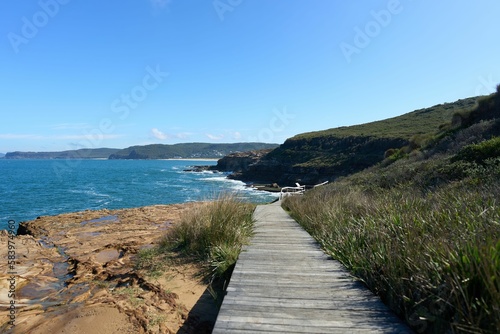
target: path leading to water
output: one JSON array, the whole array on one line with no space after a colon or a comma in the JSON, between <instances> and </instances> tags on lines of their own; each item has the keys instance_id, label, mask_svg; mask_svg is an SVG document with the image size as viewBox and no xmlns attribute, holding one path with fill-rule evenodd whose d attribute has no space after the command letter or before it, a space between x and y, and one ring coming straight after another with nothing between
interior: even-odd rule
<instances>
[{"instance_id":1,"label":"path leading to water","mask_svg":"<svg viewBox=\"0 0 500 334\"><path fill-rule=\"evenodd\" d=\"M294 221L281 207L278 203L258 206L254 214L255 224L255 234L250 245L245 247L241 253L230 281L213 333L408 333L412 333L388 308L361 283L354 280L340 263L325 255L313 238Z\"/></svg>"}]
</instances>

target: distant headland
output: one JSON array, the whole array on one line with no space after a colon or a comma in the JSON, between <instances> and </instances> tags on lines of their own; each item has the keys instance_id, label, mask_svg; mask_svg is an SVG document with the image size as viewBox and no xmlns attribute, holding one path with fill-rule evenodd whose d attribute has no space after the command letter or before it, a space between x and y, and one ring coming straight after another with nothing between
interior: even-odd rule
<instances>
[{"instance_id":1,"label":"distant headland","mask_svg":"<svg viewBox=\"0 0 500 334\"><path fill-rule=\"evenodd\" d=\"M9 152L5 154L0 154L0 158L9 159L216 159L221 158L232 153L264 149L272 149L278 147L278 144L257 143L232 143L228 144L222 143L183 143L170 145L162 144L157 144L138 146L132 146L124 149L108 148L82 149L61 151L59 152Z\"/></svg>"}]
</instances>

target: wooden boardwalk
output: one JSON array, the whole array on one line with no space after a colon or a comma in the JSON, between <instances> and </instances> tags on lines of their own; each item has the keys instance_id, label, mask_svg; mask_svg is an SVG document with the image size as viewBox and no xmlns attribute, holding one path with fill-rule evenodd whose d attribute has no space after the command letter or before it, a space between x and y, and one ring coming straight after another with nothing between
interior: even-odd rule
<instances>
[{"instance_id":1,"label":"wooden boardwalk","mask_svg":"<svg viewBox=\"0 0 500 334\"><path fill-rule=\"evenodd\" d=\"M359 282L355 281L338 261L333 260L323 252L313 238L294 221L281 207L278 203L258 206L254 214L255 223L255 234L250 245L243 248L232 276L214 328L213 333L412 333L398 318L393 315L383 303Z\"/></svg>"}]
</instances>

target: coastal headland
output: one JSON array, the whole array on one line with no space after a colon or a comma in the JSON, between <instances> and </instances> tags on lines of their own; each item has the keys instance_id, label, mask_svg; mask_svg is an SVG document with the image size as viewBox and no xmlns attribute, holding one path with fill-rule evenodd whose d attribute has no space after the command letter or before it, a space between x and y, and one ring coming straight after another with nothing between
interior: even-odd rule
<instances>
[{"instance_id":1,"label":"coastal headland","mask_svg":"<svg viewBox=\"0 0 500 334\"><path fill-rule=\"evenodd\" d=\"M388 120L297 135L274 150L235 152L218 161L216 166L195 167L192 171L216 170L233 173L230 177L254 184L270 184L272 189L298 182L305 186L329 180L328 185L299 196L290 196L282 204L293 216L321 245L326 252L339 261L374 292L398 315L418 332L494 332L500 322L498 292L500 231L498 227L500 212L498 207L500 171L500 85L496 93L483 97L471 98L415 111ZM230 275L231 267L238 258L241 244L234 240L243 234L238 228L245 226L249 235L252 229L251 204L236 202L228 206L205 202L173 205L160 205L133 209L89 211L43 217L21 224L14 239L16 250L14 257L15 277L5 273L13 270L7 261L1 264L1 330L8 332L12 304L14 300L16 331L24 333L53 333L95 332L98 325L101 333L209 333L217 312L213 291L202 279L202 267L171 255L168 264L152 275L136 263L145 251L157 249L167 231L176 232L166 241L173 241L175 249L190 250L224 274ZM1 232L1 245L10 252L11 235ZM145 267L156 267L156 258L152 256ZM194 214L187 221L183 220L184 213ZM11 290L17 294L15 298L8 297Z\"/></svg>"}]
</instances>

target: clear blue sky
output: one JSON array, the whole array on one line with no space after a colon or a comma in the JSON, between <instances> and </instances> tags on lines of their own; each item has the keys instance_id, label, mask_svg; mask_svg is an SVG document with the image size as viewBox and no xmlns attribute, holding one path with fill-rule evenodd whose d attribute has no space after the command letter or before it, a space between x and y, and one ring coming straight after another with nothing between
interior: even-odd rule
<instances>
[{"instance_id":1,"label":"clear blue sky","mask_svg":"<svg viewBox=\"0 0 500 334\"><path fill-rule=\"evenodd\" d=\"M65 150L83 147L123 147L153 143L263 141L281 143L287 138L299 133L367 122L395 116L417 109L472 96L489 94L500 81L500 2L496 0L389 0L355 1L333 0L104 0L5 0L0 3L0 152Z\"/></svg>"}]
</instances>

